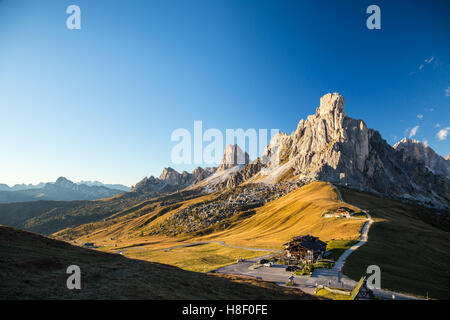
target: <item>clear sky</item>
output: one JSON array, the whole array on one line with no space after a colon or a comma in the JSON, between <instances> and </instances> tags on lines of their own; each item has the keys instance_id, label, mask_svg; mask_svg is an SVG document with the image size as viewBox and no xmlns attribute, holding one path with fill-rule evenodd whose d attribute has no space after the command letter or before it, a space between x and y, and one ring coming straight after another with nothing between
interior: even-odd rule
<instances>
[{"instance_id":1,"label":"clear sky","mask_svg":"<svg viewBox=\"0 0 450 320\"><path fill-rule=\"evenodd\" d=\"M338 1L194 0L190 1L60 0L48 1L0 0L0 183L32 183L53 181L61 175L73 180L99 180L106 183L134 184L145 176L158 175L166 165L179 170L192 170L196 165L173 165L170 155L172 148L171 133L178 128L193 130L193 120L202 120L204 129L249 128L276 128L289 133L295 129L299 120L314 112L322 95L328 92L339 92L345 97L347 115L365 120L368 126L378 130L391 145L405 136L425 141L442 156L450 153L450 138L440 131L450 127L450 1ZM81 30L66 29L66 7L76 3L81 9ZM366 8L375 3L381 8L381 30L368 30Z\"/></svg>"}]
</instances>

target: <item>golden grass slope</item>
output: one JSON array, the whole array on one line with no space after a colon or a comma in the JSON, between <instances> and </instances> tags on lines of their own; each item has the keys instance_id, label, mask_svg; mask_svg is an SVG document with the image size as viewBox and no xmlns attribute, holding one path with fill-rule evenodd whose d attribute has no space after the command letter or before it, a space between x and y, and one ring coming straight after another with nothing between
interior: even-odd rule
<instances>
[{"instance_id":1,"label":"golden grass slope","mask_svg":"<svg viewBox=\"0 0 450 320\"><path fill-rule=\"evenodd\" d=\"M246 219L233 221L232 225L226 230L209 235L197 238L196 241L209 240L220 240L231 245L238 245L250 247L270 248L281 249L283 243L287 242L294 236L309 233L325 241L333 239L358 239L365 221L340 218L323 218L322 215L325 209L335 209L342 205L353 207L341 202L337 193L330 184L323 182L313 182L294 191L255 210L255 214Z\"/></svg>"},{"instance_id":2,"label":"golden grass slope","mask_svg":"<svg viewBox=\"0 0 450 320\"><path fill-rule=\"evenodd\" d=\"M246 258L258 256L265 253L246 249L222 247L218 244L212 244L176 249L166 252L160 250L183 244L202 241L221 241L227 244L247 248L282 249L284 244L294 236L304 234L311 234L325 241L336 239L354 240L359 239L361 230L366 221L341 218L322 218L323 211L343 206L351 206L341 202L335 190L330 184L323 182L313 182L250 212L239 213L228 219L229 225L225 230L210 230L189 236L171 237L160 235L148 236L148 230L179 210L195 203L213 199L218 194L212 194L169 205L158 203L147 206L137 206L139 209L109 220L82 226L54 234L57 238L68 240L69 235L78 243L91 242L104 247L100 250L112 252L123 251L123 254L131 258L171 264L189 270L202 271L233 263L240 256Z\"/></svg>"},{"instance_id":3,"label":"golden grass slope","mask_svg":"<svg viewBox=\"0 0 450 320\"><path fill-rule=\"evenodd\" d=\"M181 268L185 270L200 272L206 272L217 268L235 263L239 258L246 259L257 257L271 252L254 251L237 248L226 247L216 243L208 243L206 244L200 244L187 247L176 248L171 250L154 249L152 250L145 247L136 247L126 250L123 255L131 258L168 264Z\"/></svg>"},{"instance_id":4,"label":"golden grass slope","mask_svg":"<svg viewBox=\"0 0 450 320\"><path fill-rule=\"evenodd\" d=\"M125 247L136 245L149 245L149 248L161 248L173 246L180 242L190 242L210 240L219 240L231 245L260 248L281 249L283 244L295 235L306 234L312 234L326 241L333 239L358 239L365 221L339 218L322 218L324 210L336 208L343 205L351 206L340 201L336 192L330 184L323 182L313 182L263 206L254 210L250 216L243 217L238 214L229 219L230 225L227 229L200 236L187 236L174 238L163 236L147 236L146 232L153 226L161 222L172 214L192 204L211 199L217 195L212 194L189 200L178 204L175 209L159 204L152 208L143 207L136 211L109 221L101 221L94 224L90 227L85 225L71 230L65 230L56 234L57 237L66 237L71 234L77 240L83 242L94 242L110 246L114 250Z\"/></svg>"}]
</instances>

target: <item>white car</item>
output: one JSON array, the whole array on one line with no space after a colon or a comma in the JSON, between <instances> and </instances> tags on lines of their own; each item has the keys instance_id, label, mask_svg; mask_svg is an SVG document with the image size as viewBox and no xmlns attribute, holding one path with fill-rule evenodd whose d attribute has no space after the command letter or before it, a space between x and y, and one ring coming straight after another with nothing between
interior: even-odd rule
<instances>
[{"instance_id":1,"label":"white car","mask_svg":"<svg viewBox=\"0 0 450 320\"><path fill-rule=\"evenodd\" d=\"M268 267L272 267L273 263L274 262L267 262L269 263L265 263L264 266Z\"/></svg>"}]
</instances>

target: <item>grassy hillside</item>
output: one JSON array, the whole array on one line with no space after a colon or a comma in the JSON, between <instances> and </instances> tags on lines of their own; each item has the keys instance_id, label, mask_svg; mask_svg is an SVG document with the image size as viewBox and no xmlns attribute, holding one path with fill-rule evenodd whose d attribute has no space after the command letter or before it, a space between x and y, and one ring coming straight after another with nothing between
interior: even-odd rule
<instances>
[{"instance_id":1,"label":"grassy hillside","mask_svg":"<svg viewBox=\"0 0 450 320\"><path fill-rule=\"evenodd\" d=\"M110 216L106 219L101 220L73 228L65 229L55 233L54 236L59 239L68 240L77 239L81 241L85 241L108 242L108 244L121 242L123 247L126 243L137 243L141 242L145 239L149 239L148 235L152 228L163 221L172 214L185 208L201 202L212 200L217 195L213 194L203 195L196 193L199 196L183 197L179 195L173 195L169 202L168 197L156 198L142 202L118 213Z\"/></svg>"},{"instance_id":2,"label":"grassy hillside","mask_svg":"<svg viewBox=\"0 0 450 320\"><path fill-rule=\"evenodd\" d=\"M262 252L221 247L216 244L203 245L189 248L182 248L171 251L160 250L169 247L200 241L223 241L229 245L257 248L282 249L282 244L296 235L309 233L317 236L326 241L334 239L354 240L359 238L364 221L335 218L323 218L322 213L328 209L333 209L343 205L336 192L329 184L322 182L314 182L255 209L237 213L230 218L221 221L220 226L227 225L225 229L214 226L193 234L176 237L170 237L163 234L149 235L149 231L175 213L194 204L219 198L221 194L211 194L174 203L153 202L150 206L140 206L138 210L131 210L126 214L114 217L105 221L100 221L72 229L63 230L55 234L56 238L81 242L93 242L107 251L116 251L124 249L124 254L133 258L172 264L190 270L204 271L235 262L238 256L251 257L262 255Z\"/></svg>"},{"instance_id":3,"label":"grassy hillside","mask_svg":"<svg viewBox=\"0 0 450 320\"><path fill-rule=\"evenodd\" d=\"M294 191L255 210L251 216L243 218L238 215L230 219L230 228L197 239L198 241L205 240L220 239L228 244L266 248L276 248L281 249L282 245L296 235L307 234L312 234L325 241L333 239L346 239L350 240L359 238L364 221L338 218L323 218L322 213L327 209L334 209L346 204L340 202L337 193L328 183L320 182L314 182Z\"/></svg>"},{"instance_id":4,"label":"grassy hillside","mask_svg":"<svg viewBox=\"0 0 450 320\"><path fill-rule=\"evenodd\" d=\"M227 247L214 243L201 244L169 250L157 249L152 250L145 247L137 247L131 248L123 253L124 256L132 258L168 264L176 266L189 271L205 272L227 265L235 263L240 257L244 259L257 257L263 254L261 251L256 251ZM266 251L264 254L271 253Z\"/></svg>"},{"instance_id":5,"label":"grassy hillside","mask_svg":"<svg viewBox=\"0 0 450 320\"><path fill-rule=\"evenodd\" d=\"M197 273L162 264L128 259L120 255L105 253L73 246L67 243L54 240L32 233L18 230L8 227L0 226L0 268L2 276L0 283L0 299L240 299L315 299L313 297L303 293L299 290L280 287L272 283L236 276L222 276ZM66 286L67 275L66 268L74 264L81 268L81 290L68 290Z\"/></svg>"},{"instance_id":6,"label":"grassy hillside","mask_svg":"<svg viewBox=\"0 0 450 320\"><path fill-rule=\"evenodd\" d=\"M96 241L110 245L123 241L118 247L128 246L134 244L156 243L160 244L163 239L172 239L172 241L186 241L221 240L228 244L266 248L281 248L282 244L295 235L310 233L320 237L326 241L333 239L358 239L364 222L365 221L335 218L323 218L322 214L327 209L334 209L343 205L334 189L328 183L320 182L314 182L290 193L261 207L251 210L237 213L228 219L221 221L221 225L227 225L226 229L201 230L195 234L177 237L169 237L162 235L148 236L148 231L152 230L152 227L161 223L172 214L194 204L211 200L221 196L216 194L210 194L169 205L155 202L153 207L144 206L138 210L107 221L102 221L55 233L56 237L67 240L69 235L74 239L81 241Z\"/></svg>"},{"instance_id":7,"label":"grassy hillside","mask_svg":"<svg viewBox=\"0 0 450 320\"><path fill-rule=\"evenodd\" d=\"M368 243L350 255L344 267L344 273L350 276L353 280L358 280L368 265L378 265L381 269L381 284L383 288L426 296L443 299L450 299L450 223L448 218L441 217L425 209L378 197L368 193L359 192L344 188L340 188L343 198L347 201L363 209L367 209L376 221L370 229Z\"/></svg>"}]
</instances>

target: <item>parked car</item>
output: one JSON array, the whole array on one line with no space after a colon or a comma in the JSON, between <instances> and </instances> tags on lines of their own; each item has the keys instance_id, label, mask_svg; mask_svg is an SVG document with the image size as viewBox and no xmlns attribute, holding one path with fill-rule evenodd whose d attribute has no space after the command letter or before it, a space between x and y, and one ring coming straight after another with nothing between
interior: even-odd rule
<instances>
[{"instance_id":1,"label":"parked car","mask_svg":"<svg viewBox=\"0 0 450 320\"><path fill-rule=\"evenodd\" d=\"M259 262L259 264L265 264L269 262L269 260L265 259L261 259Z\"/></svg>"},{"instance_id":2,"label":"parked car","mask_svg":"<svg viewBox=\"0 0 450 320\"><path fill-rule=\"evenodd\" d=\"M264 263L264 266L268 267L272 267L273 263L274 262L266 262L268 263Z\"/></svg>"},{"instance_id":3,"label":"parked car","mask_svg":"<svg viewBox=\"0 0 450 320\"><path fill-rule=\"evenodd\" d=\"M292 265L291 266L287 266L285 270L289 272L294 272L298 270L299 268L298 266Z\"/></svg>"}]
</instances>

